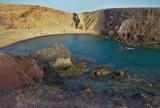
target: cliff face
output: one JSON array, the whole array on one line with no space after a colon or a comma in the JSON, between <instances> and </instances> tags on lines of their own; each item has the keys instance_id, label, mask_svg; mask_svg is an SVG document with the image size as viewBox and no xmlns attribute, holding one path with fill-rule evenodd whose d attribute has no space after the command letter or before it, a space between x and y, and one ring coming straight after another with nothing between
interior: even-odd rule
<instances>
[{"instance_id":1,"label":"cliff face","mask_svg":"<svg viewBox=\"0 0 160 108\"><path fill-rule=\"evenodd\" d=\"M127 8L125 9L110 9L102 10L95 12L85 13L84 16L84 24L86 28L84 29L89 30L98 31L102 34L107 38L109 38L120 41L129 43L138 44L145 44L149 46L153 44L158 47L160 46L160 8Z\"/></svg>"},{"instance_id":2,"label":"cliff face","mask_svg":"<svg viewBox=\"0 0 160 108\"><path fill-rule=\"evenodd\" d=\"M89 12L88 12L81 14L82 18L81 18L83 21L82 25L83 23L83 29L93 31L99 32L104 29L104 23L105 17L104 10L97 10L99 11Z\"/></svg>"},{"instance_id":3,"label":"cliff face","mask_svg":"<svg viewBox=\"0 0 160 108\"><path fill-rule=\"evenodd\" d=\"M104 23L105 27L102 32L103 33L107 35L111 38L117 39L118 40L131 42L136 41L160 41L160 9L111 9L109 10L105 10L105 18Z\"/></svg>"},{"instance_id":4,"label":"cliff face","mask_svg":"<svg viewBox=\"0 0 160 108\"><path fill-rule=\"evenodd\" d=\"M1 4L0 7L0 32L1 30L12 29L17 29L22 28L27 29L39 27L69 27L82 30L93 31L101 34L105 36L105 37L124 42L136 44L145 44L149 46L153 46L160 47L160 8L136 8L112 9L100 10L92 12L88 12L79 14L75 13L68 13L58 10L42 7L37 6L21 5L5 5Z\"/></svg>"}]
</instances>

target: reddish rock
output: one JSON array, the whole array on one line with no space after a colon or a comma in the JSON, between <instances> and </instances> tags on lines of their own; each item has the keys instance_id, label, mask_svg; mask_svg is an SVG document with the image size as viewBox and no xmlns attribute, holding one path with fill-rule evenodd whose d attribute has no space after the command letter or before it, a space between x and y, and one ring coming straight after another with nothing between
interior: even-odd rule
<instances>
[{"instance_id":1,"label":"reddish rock","mask_svg":"<svg viewBox=\"0 0 160 108\"><path fill-rule=\"evenodd\" d=\"M32 85L40 82L42 78L42 71L40 67L39 67L34 59L29 57L19 56L15 56L13 55L0 53L0 88L11 88L16 89L26 87L30 85Z\"/></svg>"}]
</instances>

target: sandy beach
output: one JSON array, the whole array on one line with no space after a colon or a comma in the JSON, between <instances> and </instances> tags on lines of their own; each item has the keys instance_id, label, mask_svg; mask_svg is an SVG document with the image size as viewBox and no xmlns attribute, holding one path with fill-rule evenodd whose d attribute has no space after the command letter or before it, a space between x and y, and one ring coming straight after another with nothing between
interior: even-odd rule
<instances>
[{"instance_id":1,"label":"sandy beach","mask_svg":"<svg viewBox=\"0 0 160 108\"><path fill-rule=\"evenodd\" d=\"M52 27L50 28L39 28L23 29L15 29L5 30L0 32L0 48L10 45L17 42L23 41L29 39L38 37L43 36L49 35L62 34L82 34L80 33L92 34L96 35L99 34L93 31L88 31L76 29L68 27Z\"/></svg>"}]
</instances>

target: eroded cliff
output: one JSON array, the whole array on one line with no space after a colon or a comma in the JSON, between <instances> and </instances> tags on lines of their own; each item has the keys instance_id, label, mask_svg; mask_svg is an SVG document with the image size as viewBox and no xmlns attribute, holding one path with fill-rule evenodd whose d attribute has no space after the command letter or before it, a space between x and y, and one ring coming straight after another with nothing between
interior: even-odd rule
<instances>
[{"instance_id":1,"label":"eroded cliff","mask_svg":"<svg viewBox=\"0 0 160 108\"><path fill-rule=\"evenodd\" d=\"M85 13L83 14L84 18L83 19L85 29L88 30L96 31L108 38L123 42L128 43L139 45L142 45L150 47L160 47L160 8L127 8L121 9L116 8L118 9L111 9L101 10L94 12Z\"/></svg>"},{"instance_id":2,"label":"eroded cliff","mask_svg":"<svg viewBox=\"0 0 160 108\"><path fill-rule=\"evenodd\" d=\"M160 40L160 9L152 8L148 9L144 8L140 8L138 9L113 9L105 10L105 18L104 23L105 27L102 31L102 33L107 35L109 38L113 38L113 39L129 43L139 44L140 43L145 44L149 46L153 44L155 44L155 48L157 46L159 46Z\"/></svg>"}]
</instances>

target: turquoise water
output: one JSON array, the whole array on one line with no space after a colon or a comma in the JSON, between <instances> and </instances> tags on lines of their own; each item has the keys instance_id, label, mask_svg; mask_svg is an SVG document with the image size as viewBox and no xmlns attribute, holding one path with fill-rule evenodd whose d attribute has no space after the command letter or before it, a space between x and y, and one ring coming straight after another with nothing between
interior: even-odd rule
<instances>
[{"instance_id":1,"label":"turquoise water","mask_svg":"<svg viewBox=\"0 0 160 108\"><path fill-rule=\"evenodd\" d=\"M39 49L53 46L55 44L62 44L66 47L70 49L72 55L77 56L84 57L89 59L93 61L98 65L104 65L118 69L124 70L140 76L158 80L160 80L160 50L150 49L137 47L129 46L115 42L110 40L104 39L100 37L97 37L89 35L69 35L67 36L54 36L42 37L31 40L24 41L5 48L0 50L0 52L6 52L21 55L27 55L31 53L33 53ZM125 50L126 47L131 47L136 49L130 50Z\"/></svg>"}]
</instances>

